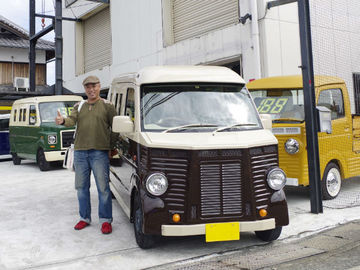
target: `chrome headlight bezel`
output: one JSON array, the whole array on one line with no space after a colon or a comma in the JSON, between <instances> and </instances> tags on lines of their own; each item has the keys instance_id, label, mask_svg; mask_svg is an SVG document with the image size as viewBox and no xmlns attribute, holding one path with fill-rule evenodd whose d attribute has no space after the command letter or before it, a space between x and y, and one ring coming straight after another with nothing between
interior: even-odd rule
<instances>
[{"instance_id":1,"label":"chrome headlight bezel","mask_svg":"<svg viewBox=\"0 0 360 270\"><path fill-rule=\"evenodd\" d=\"M270 188L274 190L280 190L285 186L286 182L286 176L285 172L281 169L277 167L270 169L267 173L267 182Z\"/></svg>"},{"instance_id":2,"label":"chrome headlight bezel","mask_svg":"<svg viewBox=\"0 0 360 270\"><path fill-rule=\"evenodd\" d=\"M52 135L48 135L48 144L51 145L56 144L57 142L57 135L55 134L50 134Z\"/></svg>"},{"instance_id":3,"label":"chrome headlight bezel","mask_svg":"<svg viewBox=\"0 0 360 270\"><path fill-rule=\"evenodd\" d=\"M168 181L166 177L163 173L152 173L152 174L148 176L145 183L146 189L151 195L156 196L160 196L164 194L167 190L168 186Z\"/></svg>"},{"instance_id":4,"label":"chrome headlight bezel","mask_svg":"<svg viewBox=\"0 0 360 270\"><path fill-rule=\"evenodd\" d=\"M291 138L287 140L284 145L285 151L289 154L293 154L291 155L298 153L300 149L300 145L298 141L296 139L292 138Z\"/></svg>"}]
</instances>

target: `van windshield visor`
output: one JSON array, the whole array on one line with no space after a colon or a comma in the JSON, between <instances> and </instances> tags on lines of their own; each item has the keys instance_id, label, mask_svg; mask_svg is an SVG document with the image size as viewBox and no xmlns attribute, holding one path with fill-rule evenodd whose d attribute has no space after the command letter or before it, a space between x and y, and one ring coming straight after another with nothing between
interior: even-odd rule
<instances>
[{"instance_id":1,"label":"van windshield visor","mask_svg":"<svg viewBox=\"0 0 360 270\"><path fill-rule=\"evenodd\" d=\"M288 123L297 122L303 122L305 118L304 104L303 89L269 89L267 90L256 90L250 91L255 103L258 110L260 114L269 114L272 116L273 122L279 123L280 122Z\"/></svg>"},{"instance_id":2,"label":"van windshield visor","mask_svg":"<svg viewBox=\"0 0 360 270\"><path fill-rule=\"evenodd\" d=\"M58 109L63 117L68 117L71 113L73 109L74 105L79 101L61 101L57 102L44 102L39 104L39 107L41 122L54 122L57 115L57 114Z\"/></svg>"},{"instance_id":3,"label":"van windshield visor","mask_svg":"<svg viewBox=\"0 0 360 270\"><path fill-rule=\"evenodd\" d=\"M162 132L211 132L222 127L226 127L226 132L233 131L250 130L262 128L261 122L255 108L247 89L242 85L218 84L199 83L195 84L191 83L187 84L174 84L146 85L141 88L141 123L143 131ZM253 123L250 125L246 124Z\"/></svg>"}]
</instances>

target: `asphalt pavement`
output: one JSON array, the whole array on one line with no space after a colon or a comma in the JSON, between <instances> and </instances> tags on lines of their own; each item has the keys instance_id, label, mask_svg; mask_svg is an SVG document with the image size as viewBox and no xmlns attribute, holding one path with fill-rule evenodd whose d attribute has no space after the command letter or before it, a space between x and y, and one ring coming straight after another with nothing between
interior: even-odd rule
<instances>
[{"instance_id":1,"label":"asphalt pavement","mask_svg":"<svg viewBox=\"0 0 360 270\"><path fill-rule=\"evenodd\" d=\"M97 216L97 195L94 179L91 188L93 221L90 227L77 232L72 228L78 220L77 198L74 188L74 174L60 167L55 168L47 172L41 172L34 162L24 160L20 166L13 165L11 161L1 161L0 168L0 269L83 269L144 269L154 267L176 267L182 263L196 263L208 260L230 258L232 253L237 254L238 264L245 269L254 269L251 263L259 261L264 262L255 267L271 267L279 264L280 269L286 269L286 263L309 258L317 254L324 254L324 250L314 246L304 247L297 242L323 234L327 230L336 228L344 224L353 224L356 233L360 211L360 177L344 181L342 191L337 199L324 202L324 213L318 215L310 213L310 203L307 188L287 188L286 192L289 208L290 224L284 228L279 240L269 244L262 242L252 233L242 233L239 241L205 243L204 236L165 238L152 250L142 250L136 245L132 225L115 200L113 200L113 234L103 235L100 231L100 226ZM274 258L275 263L264 264L268 258ZM358 251L356 243L349 253ZM247 260L249 265L240 264L242 259ZM329 243L342 238L331 237ZM357 264L345 265L348 269ZM358 239L355 232L353 239ZM317 269L315 268L297 268L301 269ZM219 269L210 267L205 269Z\"/></svg>"}]
</instances>

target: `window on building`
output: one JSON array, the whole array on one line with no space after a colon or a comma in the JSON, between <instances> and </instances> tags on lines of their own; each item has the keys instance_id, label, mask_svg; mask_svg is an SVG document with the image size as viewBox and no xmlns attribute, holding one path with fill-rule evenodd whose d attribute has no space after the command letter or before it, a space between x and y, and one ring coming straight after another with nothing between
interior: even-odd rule
<instances>
[{"instance_id":1,"label":"window on building","mask_svg":"<svg viewBox=\"0 0 360 270\"><path fill-rule=\"evenodd\" d=\"M226 27L233 24L237 24L239 21L239 0L233 0L212 1L204 0L191 1L185 0L171 0L173 1L163 0L163 21L165 33L164 34L164 39L167 46L177 42L202 35L209 32Z\"/></svg>"},{"instance_id":2,"label":"window on building","mask_svg":"<svg viewBox=\"0 0 360 270\"><path fill-rule=\"evenodd\" d=\"M331 118L332 120L344 117L345 115L344 108L344 104L343 97L341 89L328 89L320 92L318 103L317 105L326 107L331 110Z\"/></svg>"},{"instance_id":3,"label":"window on building","mask_svg":"<svg viewBox=\"0 0 360 270\"><path fill-rule=\"evenodd\" d=\"M360 114L360 73L353 73L353 79L354 89L355 107L356 114Z\"/></svg>"}]
</instances>

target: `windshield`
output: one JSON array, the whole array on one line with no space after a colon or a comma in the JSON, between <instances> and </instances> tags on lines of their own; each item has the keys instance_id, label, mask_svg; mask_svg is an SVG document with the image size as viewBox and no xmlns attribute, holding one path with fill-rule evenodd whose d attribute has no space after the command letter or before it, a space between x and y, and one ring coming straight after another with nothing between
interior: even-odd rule
<instances>
[{"instance_id":1,"label":"windshield","mask_svg":"<svg viewBox=\"0 0 360 270\"><path fill-rule=\"evenodd\" d=\"M155 85L143 86L141 92L141 119L142 129L147 131L164 132L205 132L214 131L222 127L227 127L220 131L233 131L255 129L261 128L261 123L258 117L257 113L247 89L242 85L204 84L175 84L171 85Z\"/></svg>"},{"instance_id":2,"label":"windshield","mask_svg":"<svg viewBox=\"0 0 360 270\"><path fill-rule=\"evenodd\" d=\"M304 106L303 89L271 89L269 90L258 90L250 91L255 103L258 110L260 114L269 114L272 116L273 122L283 122L304 121L305 114L304 110Z\"/></svg>"},{"instance_id":3,"label":"windshield","mask_svg":"<svg viewBox=\"0 0 360 270\"><path fill-rule=\"evenodd\" d=\"M54 122L54 120L57 114L58 109L59 110L62 116L65 117L69 116L74 106L78 101L60 101L58 102L48 102L40 103L39 106L41 122Z\"/></svg>"}]
</instances>

